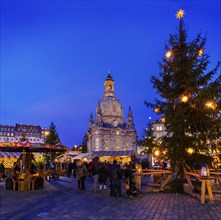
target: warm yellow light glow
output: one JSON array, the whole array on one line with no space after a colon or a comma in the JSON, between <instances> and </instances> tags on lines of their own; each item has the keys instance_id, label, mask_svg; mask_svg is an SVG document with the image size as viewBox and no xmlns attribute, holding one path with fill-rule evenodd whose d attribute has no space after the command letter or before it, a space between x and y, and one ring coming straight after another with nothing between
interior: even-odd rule
<instances>
[{"instance_id":1,"label":"warm yellow light glow","mask_svg":"<svg viewBox=\"0 0 221 220\"><path fill-rule=\"evenodd\" d=\"M188 101L188 96L184 95L181 97L181 101L185 103L186 102Z\"/></svg>"},{"instance_id":2,"label":"warm yellow light glow","mask_svg":"<svg viewBox=\"0 0 221 220\"><path fill-rule=\"evenodd\" d=\"M179 19L183 18L185 13L184 10L180 9L176 14L176 18Z\"/></svg>"},{"instance_id":3,"label":"warm yellow light glow","mask_svg":"<svg viewBox=\"0 0 221 220\"><path fill-rule=\"evenodd\" d=\"M207 102L205 105L209 108L215 109L216 108L216 104L215 104L212 102Z\"/></svg>"},{"instance_id":4,"label":"warm yellow light glow","mask_svg":"<svg viewBox=\"0 0 221 220\"><path fill-rule=\"evenodd\" d=\"M160 111L160 108L158 107L157 107L153 110L157 113L161 112Z\"/></svg>"},{"instance_id":5,"label":"warm yellow light glow","mask_svg":"<svg viewBox=\"0 0 221 220\"><path fill-rule=\"evenodd\" d=\"M194 149L192 148L188 148L187 151L190 155L191 154L194 152Z\"/></svg>"},{"instance_id":6,"label":"warm yellow light glow","mask_svg":"<svg viewBox=\"0 0 221 220\"><path fill-rule=\"evenodd\" d=\"M47 136L49 135L49 131L45 131L44 133L46 137Z\"/></svg>"},{"instance_id":7,"label":"warm yellow light glow","mask_svg":"<svg viewBox=\"0 0 221 220\"><path fill-rule=\"evenodd\" d=\"M155 152L155 156L159 156L160 153L159 150L156 150Z\"/></svg>"},{"instance_id":8,"label":"warm yellow light glow","mask_svg":"<svg viewBox=\"0 0 221 220\"><path fill-rule=\"evenodd\" d=\"M166 120L166 119L164 116L162 119L161 117L161 120L164 124Z\"/></svg>"},{"instance_id":9,"label":"warm yellow light glow","mask_svg":"<svg viewBox=\"0 0 221 220\"><path fill-rule=\"evenodd\" d=\"M198 51L198 55L201 56L203 53L203 48L202 48Z\"/></svg>"},{"instance_id":10,"label":"warm yellow light glow","mask_svg":"<svg viewBox=\"0 0 221 220\"><path fill-rule=\"evenodd\" d=\"M169 59L172 55L172 51L170 50L166 52L165 57Z\"/></svg>"}]
</instances>

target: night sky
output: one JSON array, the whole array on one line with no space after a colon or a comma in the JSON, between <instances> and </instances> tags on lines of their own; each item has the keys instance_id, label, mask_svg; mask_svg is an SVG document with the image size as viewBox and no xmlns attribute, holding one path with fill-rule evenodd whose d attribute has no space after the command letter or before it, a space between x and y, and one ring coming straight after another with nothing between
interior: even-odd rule
<instances>
[{"instance_id":1,"label":"night sky","mask_svg":"<svg viewBox=\"0 0 221 220\"><path fill-rule=\"evenodd\" d=\"M150 82L150 76L159 73L159 65L165 53L164 46L170 35L175 33L179 22L174 16L179 9L185 9L184 19L187 25L189 40L193 40L197 34L201 32L203 36L207 37L205 52L211 55L211 63L208 69L212 69L221 58L221 6L219 0L170 0L160 1L156 0L150 1L63 1L52 0L48 1L7 1L1 0L1 119L0 124L6 125L25 124L35 124L46 128L53 120L63 144L69 147L82 144L83 135L87 132L90 113L94 116L98 101L103 98L104 88L103 84L106 78L109 68L115 81L115 93L117 98L121 100L124 113L125 122L129 106L131 106L137 131L140 138L150 117L155 118L151 109L146 108L144 101L153 101L156 97L156 93Z\"/></svg>"}]
</instances>

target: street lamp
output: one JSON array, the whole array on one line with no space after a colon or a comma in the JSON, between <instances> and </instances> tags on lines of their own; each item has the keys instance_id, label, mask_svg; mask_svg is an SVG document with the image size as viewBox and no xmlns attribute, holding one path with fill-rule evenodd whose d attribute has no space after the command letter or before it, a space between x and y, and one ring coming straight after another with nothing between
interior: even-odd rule
<instances>
[{"instance_id":1,"label":"street lamp","mask_svg":"<svg viewBox=\"0 0 221 220\"><path fill-rule=\"evenodd\" d=\"M74 145L74 148L76 152L77 150L77 145Z\"/></svg>"}]
</instances>

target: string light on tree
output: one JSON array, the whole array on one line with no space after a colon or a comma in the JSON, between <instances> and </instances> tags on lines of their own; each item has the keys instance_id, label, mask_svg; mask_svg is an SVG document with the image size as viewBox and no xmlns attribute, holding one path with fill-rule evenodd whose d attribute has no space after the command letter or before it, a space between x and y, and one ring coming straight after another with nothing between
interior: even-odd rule
<instances>
[{"instance_id":1,"label":"string light on tree","mask_svg":"<svg viewBox=\"0 0 221 220\"><path fill-rule=\"evenodd\" d=\"M212 102L208 102L204 105L206 105L206 107L214 109L216 108L216 104L215 104Z\"/></svg>"},{"instance_id":2,"label":"string light on tree","mask_svg":"<svg viewBox=\"0 0 221 220\"><path fill-rule=\"evenodd\" d=\"M185 13L184 10L180 9L176 14L176 18L179 19L183 18Z\"/></svg>"},{"instance_id":3,"label":"string light on tree","mask_svg":"<svg viewBox=\"0 0 221 220\"><path fill-rule=\"evenodd\" d=\"M159 113L160 112L160 108L158 107L157 106L154 110L154 112Z\"/></svg>"},{"instance_id":4,"label":"string light on tree","mask_svg":"<svg viewBox=\"0 0 221 220\"><path fill-rule=\"evenodd\" d=\"M193 154L194 153L194 149L192 148L188 148L187 151L189 154Z\"/></svg>"},{"instance_id":5,"label":"string light on tree","mask_svg":"<svg viewBox=\"0 0 221 220\"><path fill-rule=\"evenodd\" d=\"M168 60L172 55L172 51L170 50L166 52L165 56Z\"/></svg>"},{"instance_id":6,"label":"string light on tree","mask_svg":"<svg viewBox=\"0 0 221 220\"><path fill-rule=\"evenodd\" d=\"M165 123L166 122L166 118L164 117L162 118L161 119L162 123Z\"/></svg>"},{"instance_id":7,"label":"string light on tree","mask_svg":"<svg viewBox=\"0 0 221 220\"><path fill-rule=\"evenodd\" d=\"M203 53L203 48L201 48L198 52L198 56L201 56Z\"/></svg>"},{"instance_id":8,"label":"string light on tree","mask_svg":"<svg viewBox=\"0 0 221 220\"><path fill-rule=\"evenodd\" d=\"M181 98L181 102L182 102L186 103L188 100L188 96L186 95L182 95Z\"/></svg>"}]
</instances>

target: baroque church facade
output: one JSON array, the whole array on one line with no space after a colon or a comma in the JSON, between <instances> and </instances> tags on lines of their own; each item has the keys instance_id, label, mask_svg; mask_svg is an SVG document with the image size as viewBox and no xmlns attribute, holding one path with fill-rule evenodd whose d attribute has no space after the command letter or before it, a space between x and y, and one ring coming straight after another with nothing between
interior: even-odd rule
<instances>
[{"instance_id":1,"label":"baroque church facade","mask_svg":"<svg viewBox=\"0 0 221 220\"><path fill-rule=\"evenodd\" d=\"M98 105L96 109L95 121L91 113L89 124L89 127L87 133L87 144L88 152L111 151L136 151L137 141L137 133L134 124L132 112L130 106L127 116L126 123L124 123L123 110L121 105L120 100L116 99L114 88L114 81L112 77L109 72L107 77L104 83L104 95L103 99L98 101Z\"/></svg>"}]
</instances>

